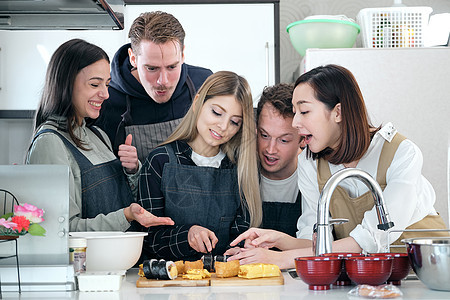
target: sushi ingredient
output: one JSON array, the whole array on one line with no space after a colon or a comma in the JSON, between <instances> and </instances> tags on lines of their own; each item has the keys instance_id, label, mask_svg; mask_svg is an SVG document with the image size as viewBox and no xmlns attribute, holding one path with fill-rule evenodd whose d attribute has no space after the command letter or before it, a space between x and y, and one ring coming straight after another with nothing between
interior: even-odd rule
<instances>
[{"instance_id":1,"label":"sushi ingredient","mask_svg":"<svg viewBox=\"0 0 450 300\"><path fill-rule=\"evenodd\" d=\"M252 279L255 278L270 277L274 277L278 276L282 273L281 272L278 266L273 264L254 263L252 264L241 265L239 268L238 276L242 278Z\"/></svg>"},{"instance_id":2,"label":"sushi ingredient","mask_svg":"<svg viewBox=\"0 0 450 300\"><path fill-rule=\"evenodd\" d=\"M185 267L184 272L187 273L188 273L188 270L193 269L204 269L203 262L200 260L196 260L198 261L185 261L184 264Z\"/></svg>"},{"instance_id":3,"label":"sushi ingredient","mask_svg":"<svg viewBox=\"0 0 450 300\"><path fill-rule=\"evenodd\" d=\"M186 279L201 280L199 279L210 278L211 276L211 274L205 269L191 269L186 271L186 274L183 275L183 278Z\"/></svg>"},{"instance_id":4,"label":"sushi ingredient","mask_svg":"<svg viewBox=\"0 0 450 300\"><path fill-rule=\"evenodd\" d=\"M239 272L240 266L239 260L232 260L234 261L224 262L216 261L215 264L216 276L220 278L224 278L237 276Z\"/></svg>"}]
</instances>

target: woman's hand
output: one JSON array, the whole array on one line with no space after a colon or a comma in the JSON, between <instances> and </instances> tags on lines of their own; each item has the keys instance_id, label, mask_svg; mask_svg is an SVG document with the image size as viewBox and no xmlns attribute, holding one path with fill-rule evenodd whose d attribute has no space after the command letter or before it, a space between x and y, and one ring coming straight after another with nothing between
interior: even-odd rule
<instances>
[{"instance_id":1,"label":"woman's hand","mask_svg":"<svg viewBox=\"0 0 450 300\"><path fill-rule=\"evenodd\" d=\"M139 162L137 154L137 151L135 147L131 145L132 143L132 136L130 133L126 138L125 143L119 146L118 151L118 155L121 162L123 166L128 174L133 174L137 172L139 168Z\"/></svg>"},{"instance_id":2,"label":"woman's hand","mask_svg":"<svg viewBox=\"0 0 450 300\"><path fill-rule=\"evenodd\" d=\"M283 252L276 251L270 250L263 248L253 248L249 249L241 248L240 252L228 258L228 261L235 260L239 260L241 265L245 264L254 263L268 263L277 265L281 268L285 266L286 264L283 257Z\"/></svg>"},{"instance_id":3,"label":"woman's hand","mask_svg":"<svg viewBox=\"0 0 450 300\"><path fill-rule=\"evenodd\" d=\"M238 247L232 247L234 248L229 248L229 249L225 251L224 255L228 256L232 256L237 254L240 253L240 252L242 248Z\"/></svg>"},{"instance_id":4,"label":"woman's hand","mask_svg":"<svg viewBox=\"0 0 450 300\"><path fill-rule=\"evenodd\" d=\"M215 234L215 233L208 229L198 225L194 225L189 229L188 236L188 240L189 244L192 248L198 252L205 253L211 252L217 243L218 239Z\"/></svg>"},{"instance_id":5,"label":"woman's hand","mask_svg":"<svg viewBox=\"0 0 450 300\"><path fill-rule=\"evenodd\" d=\"M143 226L146 227L164 225L174 225L174 221L168 217L158 217L149 212L142 207L136 203L132 203L130 206L125 208L124 211L125 216L129 222L134 220L138 222Z\"/></svg>"},{"instance_id":6,"label":"woman's hand","mask_svg":"<svg viewBox=\"0 0 450 300\"><path fill-rule=\"evenodd\" d=\"M230 244L231 246L235 246L244 239L245 241L244 248L252 248L256 247L269 248L275 247L278 240L283 234L280 232L274 230L255 228L251 228L241 234L234 240Z\"/></svg>"}]
</instances>

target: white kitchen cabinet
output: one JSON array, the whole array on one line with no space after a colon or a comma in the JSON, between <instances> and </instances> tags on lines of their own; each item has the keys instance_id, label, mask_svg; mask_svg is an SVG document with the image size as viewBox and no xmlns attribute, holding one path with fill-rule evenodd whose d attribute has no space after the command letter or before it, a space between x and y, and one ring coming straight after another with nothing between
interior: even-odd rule
<instances>
[{"instance_id":1,"label":"white kitchen cabinet","mask_svg":"<svg viewBox=\"0 0 450 300\"><path fill-rule=\"evenodd\" d=\"M125 5L125 31L128 31L133 20L142 12L159 10L173 14L181 23L186 33L185 44L185 63L209 68L214 72L222 70L233 71L249 80L253 96L256 101L265 86L274 84L276 79L275 58L275 28L274 24L275 12L275 3L249 3L245 4L227 3L223 4L209 4Z\"/></svg>"},{"instance_id":2,"label":"white kitchen cabinet","mask_svg":"<svg viewBox=\"0 0 450 300\"><path fill-rule=\"evenodd\" d=\"M423 169L423 174L432 184L436 192L436 208L448 225L449 221L450 181L450 108L449 100L450 90L449 78L450 72L450 47L441 48L422 48L370 49L359 48L347 49L308 49L300 68L302 73L318 66L332 63L344 66L353 73L360 86L373 125L377 126L391 121L402 134L417 144L422 151L424 160Z\"/></svg>"},{"instance_id":3,"label":"white kitchen cabinet","mask_svg":"<svg viewBox=\"0 0 450 300\"><path fill-rule=\"evenodd\" d=\"M36 110L45 80L46 69L51 56L58 46L64 42L73 38L82 38L101 47L107 52L111 59L117 49L127 41L123 31L87 30L52 30L44 31L40 30L30 31L4 31L0 30L0 110Z\"/></svg>"}]
</instances>

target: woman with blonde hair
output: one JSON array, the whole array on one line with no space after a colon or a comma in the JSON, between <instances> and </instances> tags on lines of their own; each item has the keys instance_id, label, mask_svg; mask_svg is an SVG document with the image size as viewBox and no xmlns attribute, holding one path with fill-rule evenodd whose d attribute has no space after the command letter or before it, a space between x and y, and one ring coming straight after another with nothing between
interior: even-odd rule
<instances>
[{"instance_id":1,"label":"woman with blonde hair","mask_svg":"<svg viewBox=\"0 0 450 300\"><path fill-rule=\"evenodd\" d=\"M231 241L251 226L259 226L262 219L262 208L259 191L256 149L256 133L250 87L244 78L232 72L222 71L209 76L199 90L190 109L177 128L166 141L151 152L144 163L139 184L138 202L146 209L157 216L170 216L175 222L175 226L162 226L151 228L144 244L144 254L154 257L189 260L198 259L202 253L223 254Z\"/></svg>"}]
</instances>

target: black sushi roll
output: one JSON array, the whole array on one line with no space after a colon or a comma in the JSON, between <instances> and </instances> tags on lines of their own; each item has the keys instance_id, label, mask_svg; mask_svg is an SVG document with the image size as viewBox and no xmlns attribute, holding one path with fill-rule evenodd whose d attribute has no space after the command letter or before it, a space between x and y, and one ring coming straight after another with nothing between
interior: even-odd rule
<instances>
[{"instance_id":1,"label":"black sushi roll","mask_svg":"<svg viewBox=\"0 0 450 300\"><path fill-rule=\"evenodd\" d=\"M144 274L147 279L154 279L169 280L177 278L178 272L175 263L171 261L166 261L162 259L160 260L152 259L150 260L145 260L143 263L143 270Z\"/></svg>"},{"instance_id":2,"label":"black sushi roll","mask_svg":"<svg viewBox=\"0 0 450 300\"><path fill-rule=\"evenodd\" d=\"M170 278L169 275L169 271L167 268L168 265L166 264L169 263L164 260L162 258L158 263L158 279L167 280L171 279Z\"/></svg>"},{"instance_id":3,"label":"black sushi roll","mask_svg":"<svg viewBox=\"0 0 450 300\"><path fill-rule=\"evenodd\" d=\"M212 254L207 254L203 256L202 256L201 260L202 260L204 268L210 272L214 272L214 260Z\"/></svg>"},{"instance_id":4,"label":"black sushi roll","mask_svg":"<svg viewBox=\"0 0 450 300\"><path fill-rule=\"evenodd\" d=\"M155 259L150 259L152 260L145 260L143 263L143 270L144 274L147 279L157 279L157 273L155 273L156 269L156 263L159 262Z\"/></svg>"},{"instance_id":5,"label":"black sushi roll","mask_svg":"<svg viewBox=\"0 0 450 300\"><path fill-rule=\"evenodd\" d=\"M223 262L227 262L227 260L230 256L231 258L231 255L216 255L214 258L214 262L216 261Z\"/></svg>"}]
</instances>

